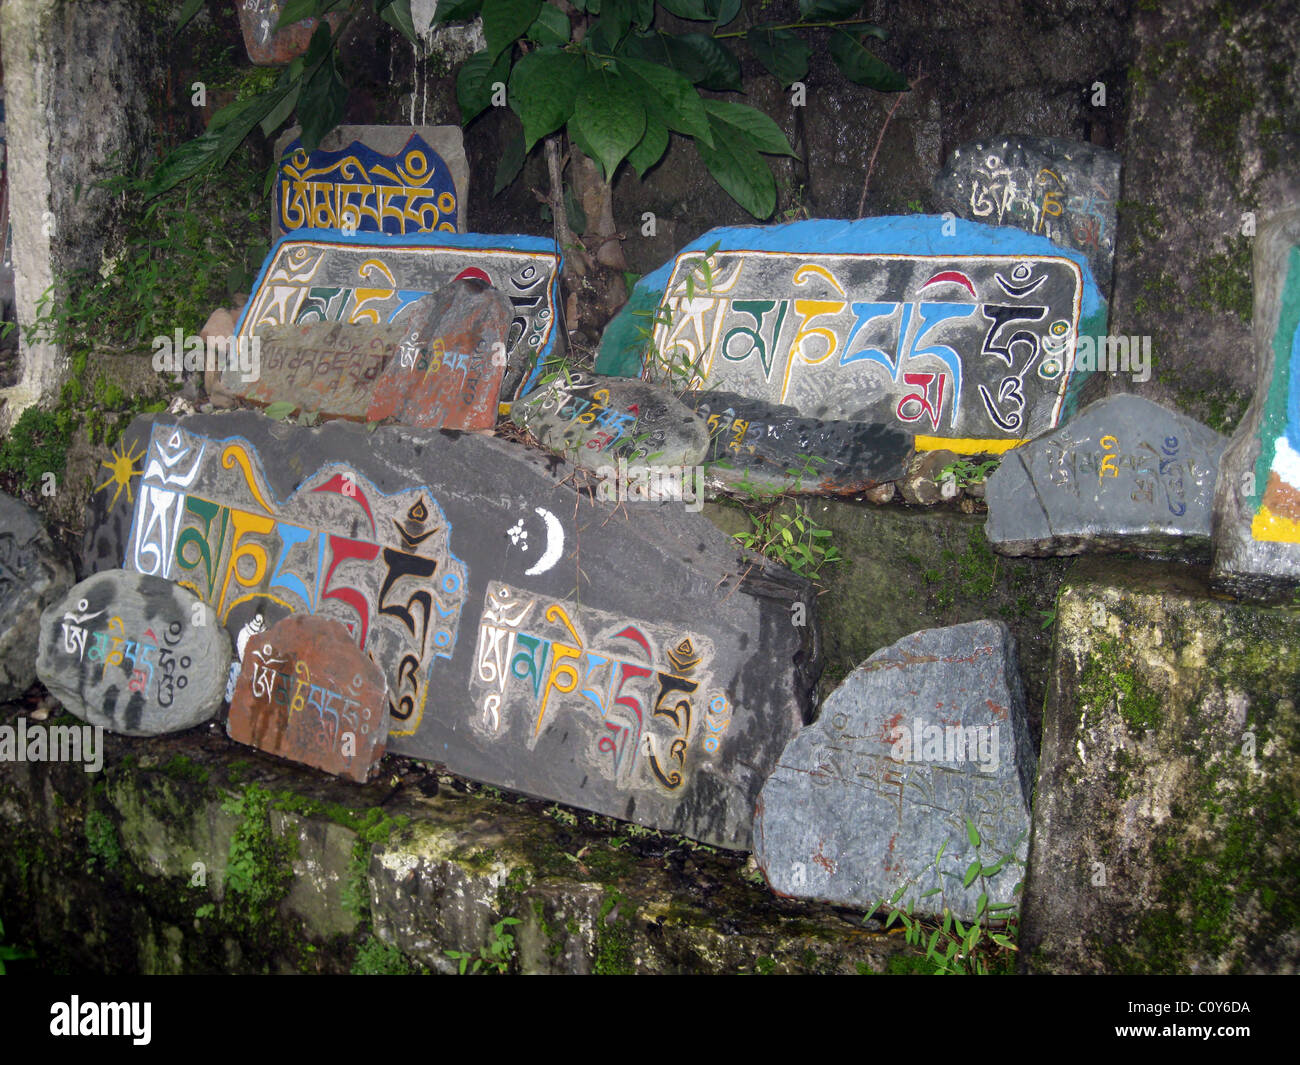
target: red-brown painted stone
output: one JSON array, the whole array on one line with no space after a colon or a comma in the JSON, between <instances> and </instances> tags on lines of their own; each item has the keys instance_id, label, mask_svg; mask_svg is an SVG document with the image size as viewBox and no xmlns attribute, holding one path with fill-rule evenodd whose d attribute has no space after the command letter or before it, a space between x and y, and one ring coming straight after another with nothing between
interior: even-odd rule
<instances>
[{"instance_id":1,"label":"red-brown painted stone","mask_svg":"<svg viewBox=\"0 0 1300 1065\"><path fill-rule=\"evenodd\" d=\"M409 331L397 353L377 381L366 417L371 422L392 417L401 423L418 427L463 430L488 430L495 424L498 400L506 367L506 342L513 313L509 299L476 275L482 272L467 270L429 299L427 312L421 320L412 315Z\"/></svg>"},{"instance_id":2,"label":"red-brown painted stone","mask_svg":"<svg viewBox=\"0 0 1300 1065\"><path fill-rule=\"evenodd\" d=\"M241 29L250 60L257 65L283 65L306 52L318 23L316 18L308 18L275 32L284 5L283 0L240 0L237 4ZM326 17L333 31L337 31L342 15L332 14Z\"/></svg>"},{"instance_id":3,"label":"red-brown painted stone","mask_svg":"<svg viewBox=\"0 0 1300 1065\"><path fill-rule=\"evenodd\" d=\"M388 735L386 683L380 668L358 648L347 628L339 622L311 615L289 615L248 642L227 723L227 733L235 741L363 783L383 755Z\"/></svg>"}]
</instances>

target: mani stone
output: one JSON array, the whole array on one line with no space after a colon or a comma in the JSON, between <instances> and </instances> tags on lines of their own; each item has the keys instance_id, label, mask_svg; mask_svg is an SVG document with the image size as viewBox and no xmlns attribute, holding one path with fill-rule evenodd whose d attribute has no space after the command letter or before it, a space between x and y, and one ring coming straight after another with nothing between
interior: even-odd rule
<instances>
[{"instance_id":1,"label":"mani stone","mask_svg":"<svg viewBox=\"0 0 1300 1065\"><path fill-rule=\"evenodd\" d=\"M402 237L385 234L348 234L322 230L317 233L298 231L281 239L272 247L236 326L237 340L243 341L276 326L321 322L381 326L404 320L412 305L463 275L481 278L508 298L513 312L505 341L507 365L501 399L509 400L532 388L563 334L556 326L561 258L555 241L538 237L439 232Z\"/></svg>"},{"instance_id":2,"label":"mani stone","mask_svg":"<svg viewBox=\"0 0 1300 1065\"><path fill-rule=\"evenodd\" d=\"M683 502L601 502L573 485L575 468L562 460L488 435L332 421L313 429L234 410L182 418L157 413L133 420L117 447L132 495L92 504L87 561L183 582L208 603L244 654L284 616L309 614L340 621L385 674L391 723L388 751L441 764L466 777L739 850L750 846L754 800L781 751L806 718L820 665L810 585L787 571L748 553Z\"/></svg>"},{"instance_id":3,"label":"mani stone","mask_svg":"<svg viewBox=\"0 0 1300 1065\"><path fill-rule=\"evenodd\" d=\"M376 383L366 415L368 422L392 418L404 425L461 430L489 430L496 422L499 395L506 366L506 341L513 311L507 298L489 285L479 271L469 270L423 302L419 315L411 316L409 333Z\"/></svg>"},{"instance_id":4,"label":"mani stone","mask_svg":"<svg viewBox=\"0 0 1300 1065\"><path fill-rule=\"evenodd\" d=\"M1295 814L1300 788L1300 616L1294 610L1228 600L1212 594L1204 568L1169 562L1147 563L1139 569L1110 559L1088 558L1077 563L1058 595L1055 650L1044 707L1041 763L1019 939L1021 966L1033 973L1161 974L1294 973L1300 970L1300 924L1297 920L1296 870L1300 868L1300 823Z\"/></svg>"},{"instance_id":5,"label":"mani stone","mask_svg":"<svg viewBox=\"0 0 1300 1065\"><path fill-rule=\"evenodd\" d=\"M516 402L511 409L511 419L534 434L542 444L582 466L595 469L613 466L617 458L665 466L695 466L704 460L709 446L709 433L704 420L662 386L634 379L604 377L575 373L556 380Z\"/></svg>"},{"instance_id":6,"label":"mani stone","mask_svg":"<svg viewBox=\"0 0 1300 1065\"><path fill-rule=\"evenodd\" d=\"M71 567L51 541L40 515L21 501L0 492L0 702L17 698L35 682L41 612L52 602L62 596L75 580Z\"/></svg>"},{"instance_id":7,"label":"mani stone","mask_svg":"<svg viewBox=\"0 0 1300 1065\"><path fill-rule=\"evenodd\" d=\"M255 404L289 403L298 411L315 412L326 417L365 418L373 390L386 365L393 360L410 329L406 320L384 325L351 325L338 323L310 322L265 328L260 334L242 341L249 351L236 370L231 360L220 378L220 389ZM243 373L244 364L255 368L251 375Z\"/></svg>"},{"instance_id":8,"label":"mani stone","mask_svg":"<svg viewBox=\"0 0 1300 1065\"><path fill-rule=\"evenodd\" d=\"M248 640L226 727L230 738L270 753L364 783L384 753L389 731L385 678L379 667L358 648L348 629L340 622L307 614L286 616L265 632Z\"/></svg>"},{"instance_id":9,"label":"mani stone","mask_svg":"<svg viewBox=\"0 0 1300 1065\"><path fill-rule=\"evenodd\" d=\"M315 18L306 18L277 31L278 24L287 0L240 0L237 7L242 34L250 61L256 65L284 65L307 51L319 21ZM342 15L337 13L326 16L333 32L337 31Z\"/></svg>"},{"instance_id":10,"label":"mani stone","mask_svg":"<svg viewBox=\"0 0 1300 1065\"><path fill-rule=\"evenodd\" d=\"M686 393L681 399L705 419L710 441L707 456L709 478L732 488L739 485L822 494L847 495L862 493L879 484L896 480L904 471L912 451L912 436L892 426L804 418L792 407L747 398L735 393L711 391Z\"/></svg>"},{"instance_id":11,"label":"mani stone","mask_svg":"<svg viewBox=\"0 0 1300 1065\"><path fill-rule=\"evenodd\" d=\"M147 736L186 730L210 719L222 705L232 643L211 609L190 591L166 579L121 570L110 570L95 574L78 584L42 613L37 671L42 682L68 711L92 725L128 735Z\"/></svg>"},{"instance_id":12,"label":"mani stone","mask_svg":"<svg viewBox=\"0 0 1300 1065\"><path fill-rule=\"evenodd\" d=\"M1046 236L1059 246L1085 253L1097 280L1108 292L1112 278L1116 233L1116 205L1120 190L1121 155L1088 143L1061 138L1010 136L993 141L970 142L955 149L935 184L936 210L953 212L960 218L1001 226L1010 226Z\"/></svg>"},{"instance_id":13,"label":"mani stone","mask_svg":"<svg viewBox=\"0 0 1300 1065\"><path fill-rule=\"evenodd\" d=\"M460 126L338 126L324 137L317 149L309 154L302 145L300 127L293 126L276 141L275 154L280 163L273 195L273 239L295 230L324 228L369 233L405 234L467 231L465 207L470 175Z\"/></svg>"},{"instance_id":14,"label":"mani stone","mask_svg":"<svg viewBox=\"0 0 1300 1065\"><path fill-rule=\"evenodd\" d=\"M1214 504L1212 578L1217 587L1237 595L1261 598L1288 594L1300 581L1300 207L1268 217L1259 227L1254 245L1254 339L1257 378L1256 395L1224 453Z\"/></svg>"},{"instance_id":15,"label":"mani stone","mask_svg":"<svg viewBox=\"0 0 1300 1065\"><path fill-rule=\"evenodd\" d=\"M1084 255L1022 231L932 215L839 221L812 219L773 227L718 228L693 241L672 261L638 281L628 303L603 334L596 372L677 381L699 390L720 390L795 408L802 416L827 421L854 421L889 427L915 438L917 450L947 448L961 453L998 452L1054 427L1076 408L1088 366L1076 366L1071 356L1076 337L1106 334L1106 306ZM645 321L655 325L647 339Z\"/></svg>"},{"instance_id":16,"label":"mani stone","mask_svg":"<svg viewBox=\"0 0 1300 1065\"><path fill-rule=\"evenodd\" d=\"M1010 555L1068 555L1100 550L1175 551L1192 554L1208 552L1214 487L1226 438L1188 417L1136 395L1109 396L1090 405L1066 425L1008 453L986 482L987 538L998 552Z\"/></svg>"},{"instance_id":17,"label":"mani stone","mask_svg":"<svg viewBox=\"0 0 1300 1065\"><path fill-rule=\"evenodd\" d=\"M1012 636L1002 622L981 621L915 633L872 655L830 695L815 722L801 731L787 747L763 789L755 817L755 859L772 889L779 895L808 898L867 909L906 886L897 906L914 901L917 911L940 913L946 908L963 921L975 919L979 895L987 890L990 904L1011 903L1028 847L1030 805L1036 771ZM1014 857L1001 872L962 888L962 877L974 859L991 866L1010 853ZM980 848L971 847L967 822L979 833Z\"/></svg>"}]
</instances>

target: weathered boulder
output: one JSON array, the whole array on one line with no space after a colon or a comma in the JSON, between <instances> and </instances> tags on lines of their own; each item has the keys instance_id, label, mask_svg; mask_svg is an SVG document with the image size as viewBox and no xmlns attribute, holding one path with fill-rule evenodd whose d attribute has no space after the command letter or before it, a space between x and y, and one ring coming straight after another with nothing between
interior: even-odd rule
<instances>
[{"instance_id":1,"label":"weathered boulder","mask_svg":"<svg viewBox=\"0 0 1300 1065\"><path fill-rule=\"evenodd\" d=\"M782 895L814 898L869 909L904 888L897 905L935 914L948 910L964 922L976 919L981 892L991 904L1011 904L1028 847L1030 806L1037 766L1028 730L1013 638L1001 622L983 621L916 633L870 656L826 701L817 719L789 743L761 793L755 820L755 859L774 891ZM973 860L991 866L1010 856L998 873L963 884L963 877ZM971 845L972 825L979 845Z\"/></svg>"},{"instance_id":2,"label":"weathered boulder","mask_svg":"<svg viewBox=\"0 0 1300 1065\"><path fill-rule=\"evenodd\" d=\"M1295 812L1300 796L1300 619L1291 611L1211 599L1203 568L1147 563L1140 573L1112 562L1091 558L1077 565L1058 599L1057 648L1047 701L1020 941L1021 962L1030 972L1178 974L1300 971L1300 909L1296 889L1300 834Z\"/></svg>"},{"instance_id":3,"label":"weathered boulder","mask_svg":"<svg viewBox=\"0 0 1300 1065\"><path fill-rule=\"evenodd\" d=\"M157 735L193 727L213 717L222 704L231 654L229 639L210 608L191 591L167 580L123 570L109 570L94 575L76 585L41 614L37 674L50 692L70 712L93 725L133 736Z\"/></svg>"},{"instance_id":4,"label":"weathered boulder","mask_svg":"<svg viewBox=\"0 0 1300 1065\"><path fill-rule=\"evenodd\" d=\"M0 702L18 697L35 681L41 614L50 603L62 596L75 580L70 564L52 542L38 513L19 500L0 492Z\"/></svg>"},{"instance_id":5,"label":"weathered boulder","mask_svg":"<svg viewBox=\"0 0 1300 1065\"><path fill-rule=\"evenodd\" d=\"M1104 550L1129 550L1202 555L1208 551L1214 487L1226 438L1191 419L1133 394L1107 397L1090 405L1067 424L1010 452L987 480L986 495L990 515L985 533L997 551L1012 555L1076 554Z\"/></svg>"}]
</instances>

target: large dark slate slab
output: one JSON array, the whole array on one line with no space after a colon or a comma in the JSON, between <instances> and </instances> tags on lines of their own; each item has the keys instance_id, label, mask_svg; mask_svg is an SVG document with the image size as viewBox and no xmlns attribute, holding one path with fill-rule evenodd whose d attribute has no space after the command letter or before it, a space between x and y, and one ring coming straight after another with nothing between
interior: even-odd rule
<instances>
[{"instance_id":1,"label":"large dark slate slab","mask_svg":"<svg viewBox=\"0 0 1300 1065\"><path fill-rule=\"evenodd\" d=\"M574 373L555 380L513 404L511 418L534 434L543 444L580 465L595 469L612 465L617 458L645 461L665 466L693 466L704 460L709 444L709 432L702 419L662 386L638 380Z\"/></svg>"},{"instance_id":2,"label":"large dark slate slab","mask_svg":"<svg viewBox=\"0 0 1300 1065\"><path fill-rule=\"evenodd\" d=\"M50 539L40 515L21 501L0 492L0 702L22 695L35 680L41 613L53 601L63 595L74 579L71 566Z\"/></svg>"},{"instance_id":3,"label":"large dark slate slab","mask_svg":"<svg viewBox=\"0 0 1300 1065\"><path fill-rule=\"evenodd\" d=\"M1212 577L1218 586L1235 594L1262 597L1286 593L1300 583L1300 208L1294 208L1263 221L1255 241L1254 276L1254 340L1257 375L1256 395L1224 453L1214 504Z\"/></svg>"},{"instance_id":4,"label":"large dark slate slab","mask_svg":"<svg viewBox=\"0 0 1300 1065\"><path fill-rule=\"evenodd\" d=\"M683 502L620 506L592 501L572 486L573 467L556 458L487 436L382 426L372 432L340 420L310 430L245 411L180 420L155 415L132 422L121 447L144 455L130 526L101 511L89 558L187 582L212 606L237 642L255 647L255 630L291 613L313 613L340 620L386 673L392 722L389 750L442 763L462 775L731 847L748 848L754 798L784 744L800 726L817 669L809 587L787 572L748 555Z\"/></svg>"},{"instance_id":5,"label":"large dark slate slab","mask_svg":"<svg viewBox=\"0 0 1300 1065\"><path fill-rule=\"evenodd\" d=\"M533 236L437 233L396 236L381 233L348 235L332 230L297 230L278 241L269 254L236 326L237 337L250 339L272 326L316 322L385 325L402 319L412 303L439 290L460 276L476 277L500 291L510 302L512 313L505 341L507 366L501 394L509 399L530 388L563 335L556 325L561 257L553 240Z\"/></svg>"},{"instance_id":6,"label":"large dark slate slab","mask_svg":"<svg viewBox=\"0 0 1300 1065\"><path fill-rule=\"evenodd\" d=\"M803 417L792 407L747 398L735 393L711 391L686 393L681 399L704 418L709 431L709 478L729 486L744 484L781 490L788 488L823 494L858 494L877 484L901 478L913 449L913 438L904 431L888 425L843 421L826 421Z\"/></svg>"},{"instance_id":7,"label":"large dark slate slab","mask_svg":"<svg viewBox=\"0 0 1300 1065\"><path fill-rule=\"evenodd\" d=\"M468 192L469 171L460 126L338 126L323 138L317 150L308 154L301 144L301 129L295 125L277 139L274 155L280 162L273 194L273 238L304 227L396 234L467 231L465 205Z\"/></svg>"},{"instance_id":8,"label":"large dark slate slab","mask_svg":"<svg viewBox=\"0 0 1300 1065\"><path fill-rule=\"evenodd\" d=\"M1076 407L1086 368L1074 364L1076 337L1106 334L1106 306L1084 255L1019 230L933 216L908 216L843 221L813 220L777 226L715 229L690 243L673 261L643 277L602 338L597 372L647 376L794 406L805 417L891 426L916 438L917 448L996 453L1054 427Z\"/></svg>"},{"instance_id":9,"label":"large dark slate slab","mask_svg":"<svg viewBox=\"0 0 1300 1065\"><path fill-rule=\"evenodd\" d=\"M1066 425L1010 452L985 484L989 515L985 533L997 551L1012 555L1066 555L1098 550L1174 551L1187 554L1207 552L1214 487L1226 438L1189 418L1134 395L1116 395L1090 405Z\"/></svg>"},{"instance_id":10,"label":"large dark slate slab","mask_svg":"<svg viewBox=\"0 0 1300 1065\"><path fill-rule=\"evenodd\" d=\"M915 633L875 653L828 697L816 722L801 731L785 750L762 791L755 819L755 858L773 890L782 895L813 898L869 909L907 884L898 906L914 901L916 912L940 913L947 907L961 920L974 920L979 895L986 890L991 903L1013 903L1020 870L1013 859L1001 873L962 889L962 877L977 855L988 866L1012 852L1022 867L1027 854L1030 805L1037 766L1026 723L1014 642L1003 622L983 621ZM982 842L977 852L968 839L967 821L973 822Z\"/></svg>"},{"instance_id":11,"label":"large dark slate slab","mask_svg":"<svg viewBox=\"0 0 1300 1065\"><path fill-rule=\"evenodd\" d=\"M1030 233L1045 235L1058 245L1085 253L1099 283L1108 291L1112 278L1116 235L1116 204L1120 191L1121 155L1088 143L1061 138L1046 138L1015 135L988 141L969 142L956 148L935 183L936 210L954 212L958 217L1001 226L1014 226Z\"/></svg>"},{"instance_id":12,"label":"large dark slate slab","mask_svg":"<svg viewBox=\"0 0 1300 1065\"><path fill-rule=\"evenodd\" d=\"M37 671L42 682L67 710L91 724L128 735L145 736L184 730L210 719L222 704L231 653L231 643L211 608L186 589L170 581L134 572L114 570L97 573L76 585L41 614Z\"/></svg>"}]
</instances>

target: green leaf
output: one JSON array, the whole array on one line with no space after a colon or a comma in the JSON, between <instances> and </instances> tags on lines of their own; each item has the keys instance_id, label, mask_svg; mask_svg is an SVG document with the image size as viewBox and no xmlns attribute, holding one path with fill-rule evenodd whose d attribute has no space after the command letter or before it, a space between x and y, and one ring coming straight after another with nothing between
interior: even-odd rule
<instances>
[{"instance_id":1,"label":"green leaf","mask_svg":"<svg viewBox=\"0 0 1300 1065\"><path fill-rule=\"evenodd\" d=\"M836 21L848 18L857 13L863 5L861 0L798 0L802 21Z\"/></svg>"},{"instance_id":2,"label":"green leaf","mask_svg":"<svg viewBox=\"0 0 1300 1065\"><path fill-rule=\"evenodd\" d=\"M710 5L714 10L715 28L721 28L730 24L738 15L743 5L743 0L710 0Z\"/></svg>"},{"instance_id":3,"label":"green leaf","mask_svg":"<svg viewBox=\"0 0 1300 1065\"><path fill-rule=\"evenodd\" d=\"M622 54L662 65L680 73L692 83L716 90L742 91L739 62L733 54L712 38L699 34L672 35L660 32L629 36L623 45Z\"/></svg>"},{"instance_id":4,"label":"green leaf","mask_svg":"<svg viewBox=\"0 0 1300 1065\"><path fill-rule=\"evenodd\" d=\"M695 142L697 150L709 171L728 194L757 219L763 220L771 216L776 206L776 186L771 171L747 138L736 132L733 127L710 116L714 144L710 146L697 138Z\"/></svg>"},{"instance_id":5,"label":"green leaf","mask_svg":"<svg viewBox=\"0 0 1300 1065\"><path fill-rule=\"evenodd\" d=\"M269 137L291 116L300 96L302 85L298 83L291 86L284 96L267 114L260 122L263 135Z\"/></svg>"},{"instance_id":6,"label":"green leaf","mask_svg":"<svg viewBox=\"0 0 1300 1065\"><path fill-rule=\"evenodd\" d=\"M986 892L982 892L978 898L977 905L977 910L976 917L977 919L985 913L988 905L988 896Z\"/></svg>"},{"instance_id":7,"label":"green leaf","mask_svg":"<svg viewBox=\"0 0 1300 1065\"><path fill-rule=\"evenodd\" d=\"M478 15L483 5L483 0L439 0L435 14L432 21L434 25L444 23L466 21Z\"/></svg>"},{"instance_id":8,"label":"green leaf","mask_svg":"<svg viewBox=\"0 0 1300 1065\"><path fill-rule=\"evenodd\" d=\"M410 9L410 0L396 0L381 11L380 17L395 28L409 41L414 44L418 42L418 36L415 31L413 19Z\"/></svg>"},{"instance_id":9,"label":"green leaf","mask_svg":"<svg viewBox=\"0 0 1300 1065\"><path fill-rule=\"evenodd\" d=\"M634 0L634 8L633 21L634 25L641 29L647 29L652 25L655 15L655 0Z\"/></svg>"},{"instance_id":10,"label":"green leaf","mask_svg":"<svg viewBox=\"0 0 1300 1065\"><path fill-rule=\"evenodd\" d=\"M926 898L938 893L943 889L937 887L936 888L930 889L922 893L918 898Z\"/></svg>"},{"instance_id":11,"label":"green leaf","mask_svg":"<svg viewBox=\"0 0 1300 1065\"><path fill-rule=\"evenodd\" d=\"M778 125L766 114L746 105L725 100L705 99L704 106L710 117L727 125L747 137L759 152L795 156L785 135Z\"/></svg>"},{"instance_id":12,"label":"green leaf","mask_svg":"<svg viewBox=\"0 0 1300 1065\"><path fill-rule=\"evenodd\" d=\"M318 16L322 5L321 0L287 0L282 9L274 32L277 32L307 18Z\"/></svg>"},{"instance_id":13,"label":"green leaf","mask_svg":"<svg viewBox=\"0 0 1300 1065\"><path fill-rule=\"evenodd\" d=\"M936 944L940 933L936 928L932 933L927 944L926 953L930 955L934 954Z\"/></svg>"},{"instance_id":14,"label":"green leaf","mask_svg":"<svg viewBox=\"0 0 1300 1065\"><path fill-rule=\"evenodd\" d=\"M491 104L493 83L506 81L509 68L509 54L505 53L494 61L487 49L471 55L462 65L457 75L457 98L462 116L462 125L467 124Z\"/></svg>"},{"instance_id":15,"label":"green leaf","mask_svg":"<svg viewBox=\"0 0 1300 1065\"><path fill-rule=\"evenodd\" d=\"M568 44L571 38L571 27L568 15L550 4L543 3L537 18L527 31L528 39L542 45L561 45Z\"/></svg>"},{"instance_id":16,"label":"green leaf","mask_svg":"<svg viewBox=\"0 0 1300 1065\"><path fill-rule=\"evenodd\" d=\"M749 30L746 36L746 40L757 59L785 88L807 76L811 48L800 36L792 31L760 27Z\"/></svg>"},{"instance_id":17,"label":"green leaf","mask_svg":"<svg viewBox=\"0 0 1300 1065\"><path fill-rule=\"evenodd\" d=\"M599 20L589 26L585 40L589 41L591 50L607 55L612 54L631 28L634 16L634 0L604 0L602 6Z\"/></svg>"},{"instance_id":18,"label":"green leaf","mask_svg":"<svg viewBox=\"0 0 1300 1065\"><path fill-rule=\"evenodd\" d=\"M646 125L646 111L638 95L627 81L601 70L587 72L579 87L575 103L574 114L588 143L595 153L593 157L601 164L607 181L611 181L619 163L638 143L644 134Z\"/></svg>"},{"instance_id":19,"label":"green leaf","mask_svg":"<svg viewBox=\"0 0 1300 1065\"><path fill-rule=\"evenodd\" d=\"M484 0L481 13L487 50L494 59L511 46L536 21L542 4L542 0Z\"/></svg>"},{"instance_id":20,"label":"green leaf","mask_svg":"<svg viewBox=\"0 0 1300 1065\"><path fill-rule=\"evenodd\" d=\"M333 54L329 53L302 89L299 104L302 130L301 141L304 149L309 153L316 150L324 136L338 125L344 117L348 93L338 73ZM319 25L328 33L328 25L323 22Z\"/></svg>"},{"instance_id":21,"label":"green leaf","mask_svg":"<svg viewBox=\"0 0 1300 1065\"><path fill-rule=\"evenodd\" d=\"M523 167L527 154L524 143L524 133L518 129L510 138L503 149L496 170L492 195L496 196L516 179Z\"/></svg>"},{"instance_id":22,"label":"green leaf","mask_svg":"<svg viewBox=\"0 0 1300 1065\"><path fill-rule=\"evenodd\" d=\"M861 33L853 34L837 28L832 35L829 47L832 58L842 74L850 80L884 92L900 92L909 90L908 82L903 76L866 49L862 39L870 34Z\"/></svg>"},{"instance_id":23,"label":"green leaf","mask_svg":"<svg viewBox=\"0 0 1300 1065\"><path fill-rule=\"evenodd\" d=\"M707 0L659 0L660 4L669 12L683 19L702 21L713 21L715 14Z\"/></svg>"},{"instance_id":24,"label":"green leaf","mask_svg":"<svg viewBox=\"0 0 1300 1065\"><path fill-rule=\"evenodd\" d=\"M963 888L969 887L979 875L980 864L978 860L971 862L963 878Z\"/></svg>"},{"instance_id":25,"label":"green leaf","mask_svg":"<svg viewBox=\"0 0 1300 1065\"><path fill-rule=\"evenodd\" d=\"M965 822L968 839L972 847L977 848L981 845L981 841L978 830L971 819L967 818Z\"/></svg>"},{"instance_id":26,"label":"green leaf","mask_svg":"<svg viewBox=\"0 0 1300 1065\"><path fill-rule=\"evenodd\" d=\"M582 56L562 51L554 47L542 47L524 56L516 62L510 75L509 90L509 104L523 122L525 151L530 151L537 141L563 126L573 113L577 91L586 71L586 62Z\"/></svg>"},{"instance_id":27,"label":"green leaf","mask_svg":"<svg viewBox=\"0 0 1300 1065\"><path fill-rule=\"evenodd\" d=\"M1005 857L993 865L981 868L981 876L988 877L996 876L1002 869L1005 865L1008 859Z\"/></svg>"},{"instance_id":28,"label":"green leaf","mask_svg":"<svg viewBox=\"0 0 1300 1065\"><path fill-rule=\"evenodd\" d=\"M640 93L648 114L653 115L668 129L712 143L712 136L704 101L688 79L676 71L657 63L629 57L619 57L617 69Z\"/></svg>"},{"instance_id":29,"label":"green leaf","mask_svg":"<svg viewBox=\"0 0 1300 1065\"><path fill-rule=\"evenodd\" d=\"M647 112L646 128L643 137L628 155L628 161L634 168L640 178L644 178L646 172L660 160L667 149L669 142L669 132L665 125Z\"/></svg>"},{"instance_id":30,"label":"green leaf","mask_svg":"<svg viewBox=\"0 0 1300 1065\"><path fill-rule=\"evenodd\" d=\"M265 416L273 420L283 420L296 409L296 405L290 402L284 401L280 401L271 404L264 408L263 412Z\"/></svg>"},{"instance_id":31,"label":"green leaf","mask_svg":"<svg viewBox=\"0 0 1300 1065\"><path fill-rule=\"evenodd\" d=\"M203 6L205 0L186 0L179 14L175 32L182 30Z\"/></svg>"}]
</instances>

